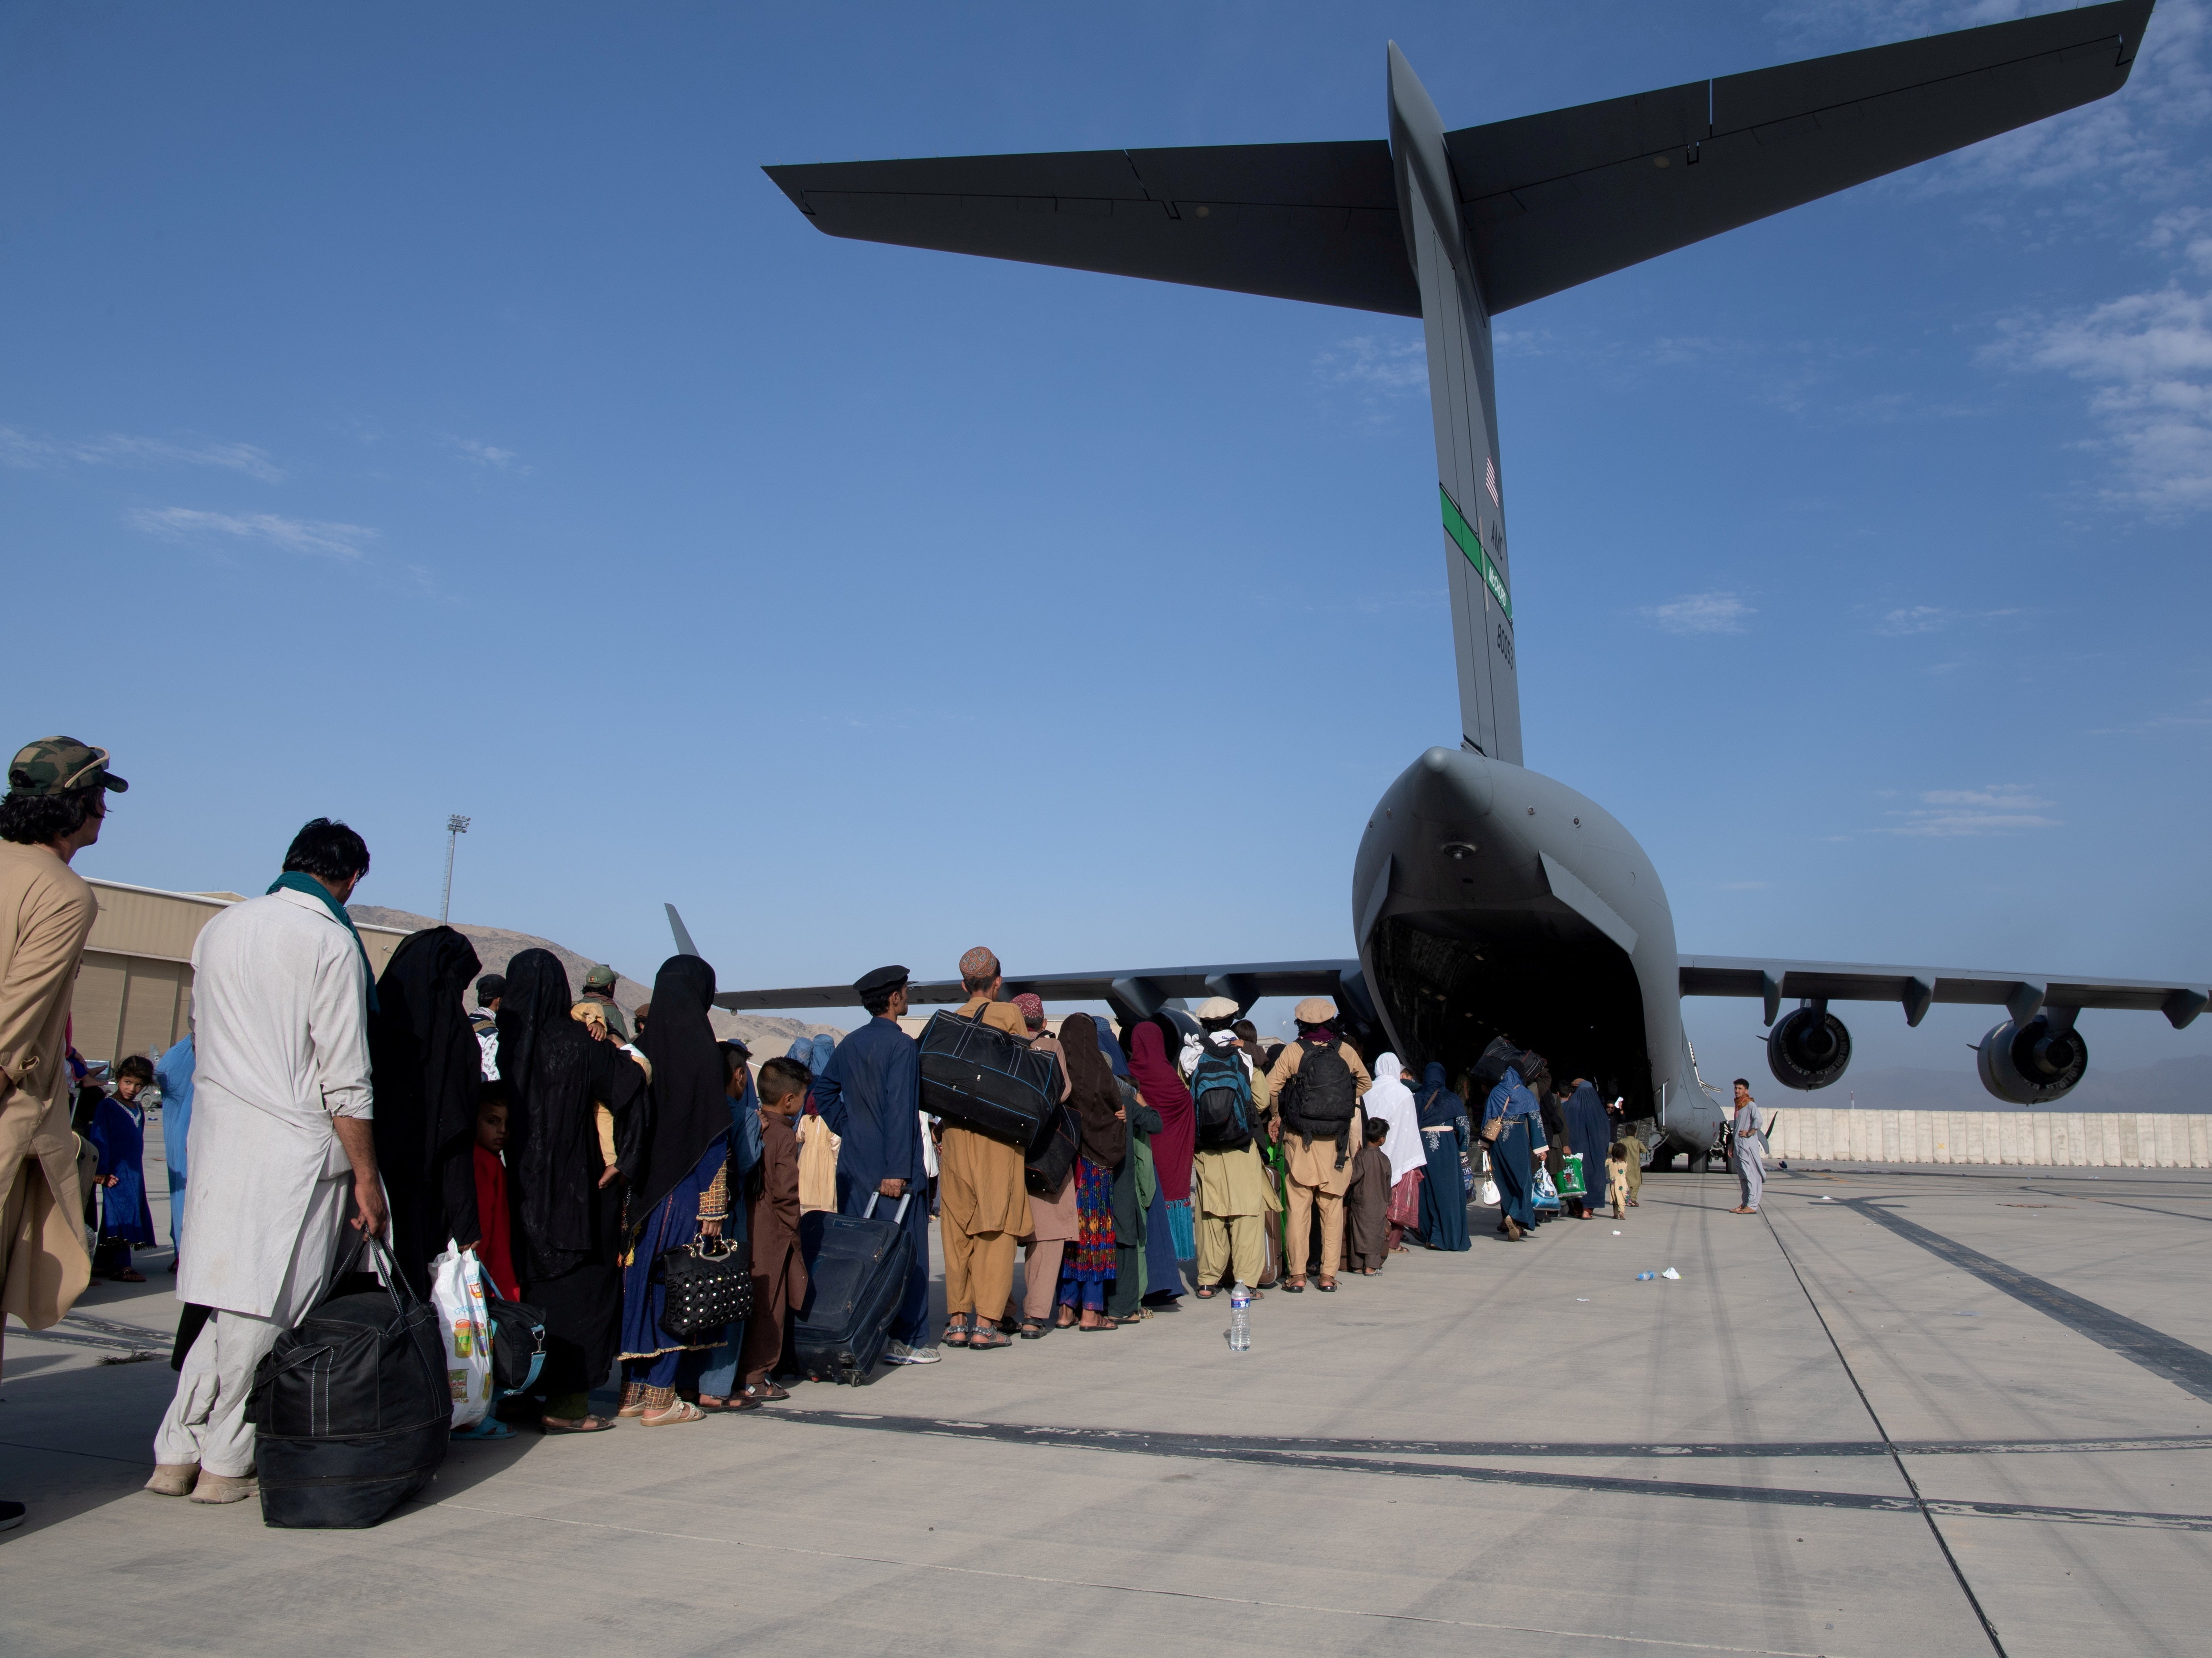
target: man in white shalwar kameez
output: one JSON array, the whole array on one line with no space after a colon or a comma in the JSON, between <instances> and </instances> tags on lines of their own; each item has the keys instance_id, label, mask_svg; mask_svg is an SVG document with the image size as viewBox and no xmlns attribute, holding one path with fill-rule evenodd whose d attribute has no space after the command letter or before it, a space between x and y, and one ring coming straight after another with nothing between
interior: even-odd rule
<instances>
[{"instance_id":1,"label":"man in white shalwar kameez","mask_svg":"<svg viewBox=\"0 0 2212 1658\"><path fill-rule=\"evenodd\" d=\"M381 1234L386 1216L374 1153L367 1008L373 989L363 949L342 907L369 862L366 845L346 826L318 819L303 829L285 858L285 873L267 896L235 903L203 927L191 954L198 1052L185 1224L196 1243L179 1269L177 1293L182 1302L214 1309L185 1356L175 1395L155 1436L156 1471L147 1490L204 1503L234 1502L253 1491L254 1430L243 1416L260 1358L325 1296L364 1232Z\"/></svg>"}]
</instances>

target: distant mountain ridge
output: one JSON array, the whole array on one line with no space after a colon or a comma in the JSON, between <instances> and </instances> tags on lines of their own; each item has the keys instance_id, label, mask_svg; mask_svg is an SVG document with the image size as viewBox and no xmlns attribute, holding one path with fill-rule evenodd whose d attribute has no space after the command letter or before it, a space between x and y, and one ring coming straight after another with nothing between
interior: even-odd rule
<instances>
[{"instance_id":1,"label":"distant mountain ridge","mask_svg":"<svg viewBox=\"0 0 2212 1658\"><path fill-rule=\"evenodd\" d=\"M504 974L514 956L530 949L544 949L555 955L567 972L571 993L580 994L583 977L596 961L551 940L506 929L462 923L450 923L475 946L483 972ZM782 1053L796 1038L823 1032L841 1039L845 1033L838 1027L807 1023L790 1018L736 1015L715 1008L710 1017L717 1038L739 1038L753 1049L757 1061ZM357 922L412 932L441 925L435 919L376 905L348 905L349 912ZM618 973L613 999L626 1017L650 999L650 987Z\"/></svg>"}]
</instances>

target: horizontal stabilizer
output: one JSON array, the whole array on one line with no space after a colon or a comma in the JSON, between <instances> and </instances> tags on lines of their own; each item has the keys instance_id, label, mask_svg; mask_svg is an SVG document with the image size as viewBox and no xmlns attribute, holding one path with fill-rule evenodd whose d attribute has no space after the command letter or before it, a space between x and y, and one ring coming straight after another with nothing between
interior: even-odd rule
<instances>
[{"instance_id":1,"label":"horizontal stabilizer","mask_svg":"<svg viewBox=\"0 0 2212 1658\"><path fill-rule=\"evenodd\" d=\"M2154 0L2118 2L1911 40L1450 132L1445 135L1488 308L1493 314L1793 207L2106 96L2125 84Z\"/></svg>"},{"instance_id":2,"label":"horizontal stabilizer","mask_svg":"<svg viewBox=\"0 0 2212 1658\"><path fill-rule=\"evenodd\" d=\"M1407 258L1388 143L1366 141L1074 152L781 166L763 169L817 227L830 234L1419 317L1421 306Z\"/></svg>"}]
</instances>

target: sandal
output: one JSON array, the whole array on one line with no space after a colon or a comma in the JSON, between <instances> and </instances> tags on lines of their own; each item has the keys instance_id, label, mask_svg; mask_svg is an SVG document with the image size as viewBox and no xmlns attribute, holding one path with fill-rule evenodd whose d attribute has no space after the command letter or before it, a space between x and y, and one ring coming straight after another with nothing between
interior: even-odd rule
<instances>
[{"instance_id":1,"label":"sandal","mask_svg":"<svg viewBox=\"0 0 2212 1658\"><path fill-rule=\"evenodd\" d=\"M1207 1285L1200 1287L1194 1292L1198 1299L1212 1299L1218 1293L1214 1286Z\"/></svg>"},{"instance_id":2,"label":"sandal","mask_svg":"<svg viewBox=\"0 0 2212 1658\"><path fill-rule=\"evenodd\" d=\"M540 1418L539 1426L544 1434L567 1434L593 1433L610 1430L617 1425L614 1420L594 1415L588 1415L581 1418L566 1419L547 1417Z\"/></svg>"},{"instance_id":3,"label":"sandal","mask_svg":"<svg viewBox=\"0 0 2212 1658\"><path fill-rule=\"evenodd\" d=\"M971 1345L970 1337L971 1333L967 1314L956 1314L948 1319L942 1339L942 1345L950 1347L966 1348Z\"/></svg>"},{"instance_id":4,"label":"sandal","mask_svg":"<svg viewBox=\"0 0 2212 1658\"><path fill-rule=\"evenodd\" d=\"M993 1325L988 1324L971 1332L969 1341L965 1344L970 1351L983 1351L1004 1348L1012 1345L1012 1339Z\"/></svg>"},{"instance_id":5,"label":"sandal","mask_svg":"<svg viewBox=\"0 0 2212 1658\"><path fill-rule=\"evenodd\" d=\"M696 1406L702 1413L735 1413L762 1408L761 1400L738 1395L720 1399L702 1394L696 1400Z\"/></svg>"},{"instance_id":6,"label":"sandal","mask_svg":"<svg viewBox=\"0 0 2212 1658\"><path fill-rule=\"evenodd\" d=\"M1285 1279L1279 1287L1288 1293L1304 1293L1307 1286L1303 1278Z\"/></svg>"},{"instance_id":7,"label":"sandal","mask_svg":"<svg viewBox=\"0 0 2212 1658\"><path fill-rule=\"evenodd\" d=\"M1325 1276L1317 1280L1316 1286L1320 1292L1334 1292L1339 1288L1335 1278Z\"/></svg>"},{"instance_id":8,"label":"sandal","mask_svg":"<svg viewBox=\"0 0 2212 1658\"><path fill-rule=\"evenodd\" d=\"M644 1399L647 1390L645 1384L631 1382L625 1384L617 1416L624 1418L633 1418L642 1415L647 1407Z\"/></svg>"},{"instance_id":9,"label":"sandal","mask_svg":"<svg viewBox=\"0 0 2212 1658\"><path fill-rule=\"evenodd\" d=\"M1024 1318L1020 1326L1019 1339L1033 1340L1042 1339L1048 1333L1048 1327L1041 1321Z\"/></svg>"},{"instance_id":10,"label":"sandal","mask_svg":"<svg viewBox=\"0 0 2212 1658\"><path fill-rule=\"evenodd\" d=\"M679 1424L704 1419L706 1412L687 1400L679 1398L664 1409L656 1412L649 1412L641 1418L641 1424L647 1427Z\"/></svg>"},{"instance_id":11,"label":"sandal","mask_svg":"<svg viewBox=\"0 0 2212 1658\"><path fill-rule=\"evenodd\" d=\"M1066 1329L1076 1327L1077 1320L1071 1308L1062 1307L1060 1311L1065 1317L1055 1316L1054 1327L1060 1329Z\"/></svg>"},{"instance_id":12,"label":"sandal","mask_svg":"<svg viewBox=\"0 0 2212 1658\"><path fill-rule=\"evenodd\" d=\"M1112 1316L1101 1314L1099 1323L1079 1327L1085 1333L1096 1333L1101 1331L1110 1331L1120 1327L1118 1321Z\"/></svg>"},{"instance_id":13,"label":"sandal","mask_svg":"<svg viewBox=\"0 0 2212 1658\"><path fill-rule=\"evenodd\" d=\"M770 1380L744 1385L742 1390L743 1397L757 1403L787 1400L790 1396L788 1390Z\"/></svg>"}]
</instances>

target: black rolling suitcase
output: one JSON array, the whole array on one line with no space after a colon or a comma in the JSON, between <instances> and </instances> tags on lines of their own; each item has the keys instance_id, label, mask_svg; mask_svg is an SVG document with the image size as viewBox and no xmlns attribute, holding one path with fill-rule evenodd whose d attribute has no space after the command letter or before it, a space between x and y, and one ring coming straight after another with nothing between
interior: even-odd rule
<instances>
[{"instance_id":1,"label":"black rolling suitcase","mask_svg":"<svg viewBox=\"0 0 2212 1658\"><path fill-rule=\"evenodd\" d=\"M921 1110L1021 1150L1026 1158L1037 1155L1049 1138L1061 1090L1059 1061L1052 1053L1032 1048L1028 1040L945 1009L933 1013L919 1040Z\"/></svg>"},{"instance_id":2,"label":"black rolling suitcase","mask_svg":"<svg viewBox=\"0 0 2212 1658\"><path fill-rule=\"evenodd\" d=\"M818 1210L801 1216L800 1246L810 1279L807 1297L793 1317L793 1344L799 1368L811 1379L855 1385L866 1382L889 1345L888 1327L906 1291L914 1242L902 1223L912 1193L900 1199L895 1220L873 1218L877 1199L871 1197L868 1214L860 1218Z\"/></svg>"},{"instance_id":3,"label":"black rolling suitcase","mask_svg":"<svg viewBox=\"0 0 2212 1658\"><path fill-rule=\"evenodd\" d=\"M389 1289L331 1297L319 1304L261 1360L246 1413L257 1427L256 1459L264 1523L277 1527L319 1528L370 1527L428 1486L447 1453L453 1404L436 1308L413 1297L386 1253L383 1257Z\"/></svg>"}]
</instances>

